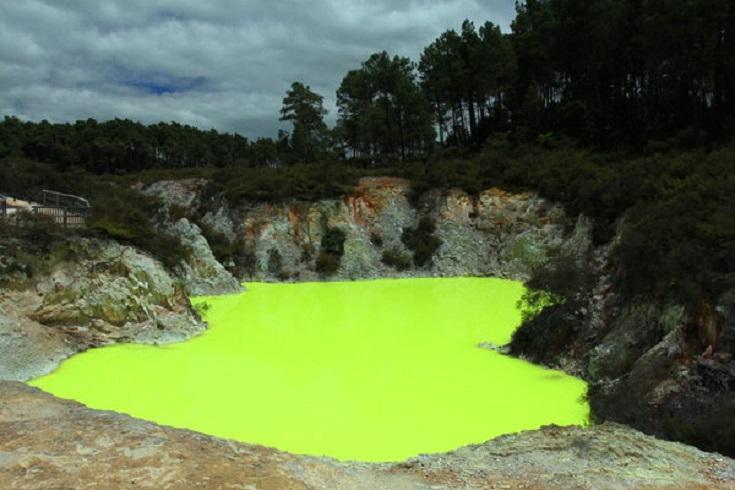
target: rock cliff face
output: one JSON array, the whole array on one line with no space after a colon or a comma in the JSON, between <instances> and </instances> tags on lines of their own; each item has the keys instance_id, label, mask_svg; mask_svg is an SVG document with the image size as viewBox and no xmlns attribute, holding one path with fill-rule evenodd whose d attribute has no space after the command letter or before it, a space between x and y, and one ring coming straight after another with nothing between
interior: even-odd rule
<instances>
[{"instance_id":1,"label":"rock cliff face","mask_svg":"<svg viewBox=\"0 0 735 490\"><path fill-rule=\"evenodd\" d=\"M181 341L203 331L204 325L192 310L181 281L172 277L159 262L135 249L112 241L79 238L44 246L25 240L0 239L0 294L0 379L25 380L49 372L63 359L86 348L117 342L164 343Z\"/></svg>"},{"instance_id":2,"label":"rock cliff face","mask_svg":"<svg viewBox=\"0 0 735 490\"><path fill-rule=\"evenodd\" d=\"M596 283L591 289L578 292L580 307L561 316L550 314L543 323L546 339L566 338L558 346L539 342L529 347L513 346L514 353L573 373L586 379L590 385L588 395L595 420L611 420L627 424L656 436L694 444L701 448L735 455L735 364L733 360L735 331L735 291L726 292L713 304L702 302L698 308L686 308L671 298L630 298L619 289L615 277L621 273L616 269L615 253L616 238L611 243L588 253L584 265L593 273ZM559 334L571 324L571 335Z\"/></svg>"},{"instance_id":3,"label":"rock cliff face","mask_svg":"<svg viewBox=\"0 0 735 490\"><path fill-rule=\"evenodd\" d=\"M702 304L699 311L688 311L676 303L635 301L630 303L615 301L606 309L607 327L592 345L592 349L582 358L589 374L591 407L600 419L614 420L628 424L655 435L694 444L704 449L735 455L735 367L732 346L722 340L735 331L735 318L732 314L733 301L726 295L715 305Z\"/></svg>"},{"instance_id":4,"label":"rock cliff face","mask_svg":"<svg viewBox=\"0 0 735 490\"><path fill-rule=\"evenodd\" d=\"M167 226L168 233L178 237L189 252L187 259L181 262L176 271L182 280L187 293L194 296L227 294L241 291L242 287L232 274L226 270L220 262L215 258L209 245L198 226L190 222L184 217L174 223Z\"/></svg>"},{"instance_id":5,"label":"rock cliff face","mask_svg":"<svg viewBox=\"0 0 735 490\"><path fill-rule=\"evenodd\" d=\"M533 267L545 260L550 249L561 247L588 247L588 224L583 220L576 222L568 218L560 208L528 193L513 194L492 188L473 197L459 190L427 192L414 201L408 181L392 178L364 178L352 194L340 199L311 202L253 203L231 208L225 203L208 202L200 204L201 222L220 236L233 241L240 236L251 267L247 278L259 280L344 280L389 277L424 276L494 276L525 279ZM435 226L434 236L440 240L440 245L427 264L415 265L415 251L408 248L402 237L405 230L415 229L423 217ZM335 271L320 271L319 258L325 235L335 229L344 233L343 254ZM156 191L163 192L164 184L159 183ZM194 193L197 186L189 182Z\"/></svg>"},{"instance_id":6,"label":"rock cliff face","mask_svg":"<svg viewBox=\"0 0 735 490\"><path fill-rule=\"evenodd\" d=\"M139 186L138 190L145 195L157 198L163 205L162 213L154 217L158 227L166 233L175 236L189 252L187 257L178 266L175 272L182 278L187 294L196 296L203 295L215 295L239 292L242 289L237 279L215 258L209 245L200 228L182 215L195 213L199 205L200 194L206 183L200 179L186 179L179 181L164 181L145 186Z\"/></svg>"}]
</instances>

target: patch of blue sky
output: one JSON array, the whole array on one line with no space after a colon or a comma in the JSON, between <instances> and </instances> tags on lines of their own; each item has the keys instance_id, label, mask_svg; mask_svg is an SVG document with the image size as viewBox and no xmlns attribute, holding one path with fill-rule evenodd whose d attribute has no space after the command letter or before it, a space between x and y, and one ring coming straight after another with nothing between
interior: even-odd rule
<instances>
[{"instance_id":1,"label":"patch of blue sky","mask_svg":"<svg viewBox=\"0 0 735 490\"><path fill-rule=\"evenodd\" d=\"M151 95L158 95L188 92L201 88L207 82L206 78L201 76L189 77L174 76L161 73L143 73L139 74L132 74L120 78L116 81L120 85L132 88Z\"/></svg>"}]
</instances>

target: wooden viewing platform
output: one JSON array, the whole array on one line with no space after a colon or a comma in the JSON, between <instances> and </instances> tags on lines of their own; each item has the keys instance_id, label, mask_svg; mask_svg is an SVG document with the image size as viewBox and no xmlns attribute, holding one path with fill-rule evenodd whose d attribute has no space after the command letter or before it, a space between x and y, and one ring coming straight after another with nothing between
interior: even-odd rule
<instances>
[{"instance_id":1,"label":"wooden viewing platform","mask_svg":"<svg viewBox=\"0 0 735 490\"><path fill-rule=\"evenodd\" d=\"M91 216L92 208L88 200L82 197L49 190L42 190L38 199L26 199L0 194L0 219L12 222L17 226L23 226L30 216L46 217L51 222L64 227L81 227L86 226L87 219Z\"/></svg>"}]
</instances>

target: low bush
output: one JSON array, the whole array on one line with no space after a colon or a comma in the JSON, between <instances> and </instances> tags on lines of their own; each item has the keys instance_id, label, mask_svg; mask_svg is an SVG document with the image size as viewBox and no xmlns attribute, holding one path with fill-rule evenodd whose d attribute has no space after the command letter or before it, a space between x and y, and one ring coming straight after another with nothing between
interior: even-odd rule
<instances>
[{"instance_id":1,"label":"low bush","mask_svg":"<svg viewBox=\"0 0 735 490\"><path fill-rule=\"evenodd\" d=\"M329 276L335 274L339 270L341 263L341 258L331 254L325 253L320 253L316 260L315 269L320 275L325 276Z\"/></svg>"},{"instance_id":2,"label":"low bush","mask_svg":"<svg viewBox=\"0 0 735 490\"><path fill-rule=\"evenodd\" d=\"M194 311L198 314L200 318L204 318L211 308L211 306L207 301L199 303L193 305L193 307Z\"/></svg>"},{"instance_id":3,"label":"low bush","mask_svg":"<svg viewBox=\"0 0 735 490\"><path fill-rule=\"evenodd\" d=\"M168 208L168 217L170 221L175 222L179 221L183 218L190 218L190 212L184 207L177 204L171 204Z\"/></svg>"},{"instance_id":4,"label":"low bush","mask_svg":"<svg viewBox=\"0 0 735 490\"><path fill-rule=\"evenodd\" d=\"M345 232L338 228L327 228L321 240L321 247L320 245L321 252L340 257L344 254L344 244L346 237Z\"/></svg>"},{"instance_id":5,"label":"low bush","mask_svg":"<svg viewBox=\"0 0 735 490\"><path fill-rule=\"evenodd\" d=\"M382 263L399 271L405 271L411 268L412 263L412 259L410 255L395 249L383 251L381 259Z\"/></svg>"},{"instance_id":6,"label":"low bush","mask_svg":"<svg viewBox=\"0 0 735 490\"><path fill-rule=\"evenodd\" d=\"M271 249L268 252L267 271L272 275L279 277L283 272L283 268L282 257L279 251L275 249Z\"/></svg>"},{"instance_id":7,"label":"low bush","mask_svg":"<svg viewBox=\"0 0 735 490\"><path fill-rule=\"evenodd\" d=\"M302 245L300 258L301 263L307 263L311 261L315 253L314 247L311 243L307 243Z\"/></svg>"},{"instance_id":8,"label":"low bush","mask_svg":"<svg viewBox=\"0 0 735 490\"><path fill-rule=\"evenodd\" d=\"M355 187L359 178L368 172L338 162L304 165L294 165L283 168L268 168L228 167L213 173L205 192L206 195L223 194L230 203L236 204L249 201L268 202L292 199L309 201L339 197L349 194Z\"/></svg>"},{"instance_id":9,"label":"low bush","mask_svg":"<svg viewBox=\"0 0 735 490\"><path fill-rule=\"evenodd\" d=\"M434 255L440 247L442 243L441 239L434 235L436 228L435 223L427 216L421 218L416 228L408 228L404 229L401 237L402 241L413 253L413 262L418 267L422 267L431 264Z\"/></svg>"},{"instance_id":10,"label":"low bush","mask_svg":"<svg viewBox=\"0 0 735 490\"><path fill-rule=\"evenodd\" d=\"M578 337L579 329L584 323L584 309L589 292L593 286L594 277L589 266L587 256L578 257L567 251L556 250L549 253L549 260L536 267L527 283L528 288L519 302L519 308L522 313L522 324L513 334L510 345L512 354L523 356L537 362L549 364L570 346Z\"/></svg>"},{"instance_id":11,"label":"low bush","mask_svg":"<svg viewBox=\"0 0 735 490\"><path fill-rule=\"evenodd\" d=\"M328 227L325 231L321 241L320 251L315 264L315 269L320 275L325 276L332 275L338 271L341 264L341 260L344 253L344 243L346 239L346 235L341 229Z\"/></svg>"},{"instance_id":12,"label":"low bush","mask_svg":"<svg viewBox=\"0 0 735 490\"><path fill-rule=\"evenodd\" d=\"M734 378L730 377L722 381L729 381L724 386L710 387L706 386L706 378L698 390L684 390L680 393L673 393L665 399L654 404L650 403L649 378L643 379L644 386L638 386L634 383L642 381L629 377L611 387L608 383L601 382L590 384L587 396L591 409L591 418L594 423L602 423L606 421L615 421L663 438L684 442L706 451L717 452L735 458L735 425L729 422L735 409Z\"/></svg>"}]
</instances>

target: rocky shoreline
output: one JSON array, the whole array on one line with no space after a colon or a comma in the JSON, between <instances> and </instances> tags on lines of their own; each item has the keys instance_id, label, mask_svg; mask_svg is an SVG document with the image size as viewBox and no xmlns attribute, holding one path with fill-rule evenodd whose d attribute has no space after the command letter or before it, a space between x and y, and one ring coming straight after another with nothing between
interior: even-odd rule
<instances>
[{"instance_id":1,"label":"rocky shoreline","mask_svg":"<svg viewBox=\"0 0 735 490\"><path fill-rule=\"evenodd\" d=\"M421 456L398 464L341 463L330 459L294 455L267 448L218 439L187 431L164 427L116 413L90 410L75 402L61 400L19 383L0 381L0 488L141 488L164 489L183 488L284 489L469 489L683 489L735 488L735 461L676 443L661 441L620 425L607 424L586 429L551 427L501 437L481 445L465 447L446 454Z\"/></svg>"},{"instance_id":2,"label":"rocky shoreline","mask_svg":"<svg viewBox=\"0 0 735 490\"><path fill-rule=\"evenodd\" d=\"M35 243L29 240L9 239L0 240L0 339L0 379L24 381L52 371L62 360L88 348L119 342L132 342L148 344L163 344L183 341L202 332L206 327L190 304L188 296L194 292L201 294L240 291L239 283L222 268L210 254L197 255L195 266L182 263L183 277L192 279L193 289L154 258L132 247L108 240L81 238L72 238L48 244ZM201 275L201 271L215 271L209 276Z\"/></svg>"}]
</instances>

